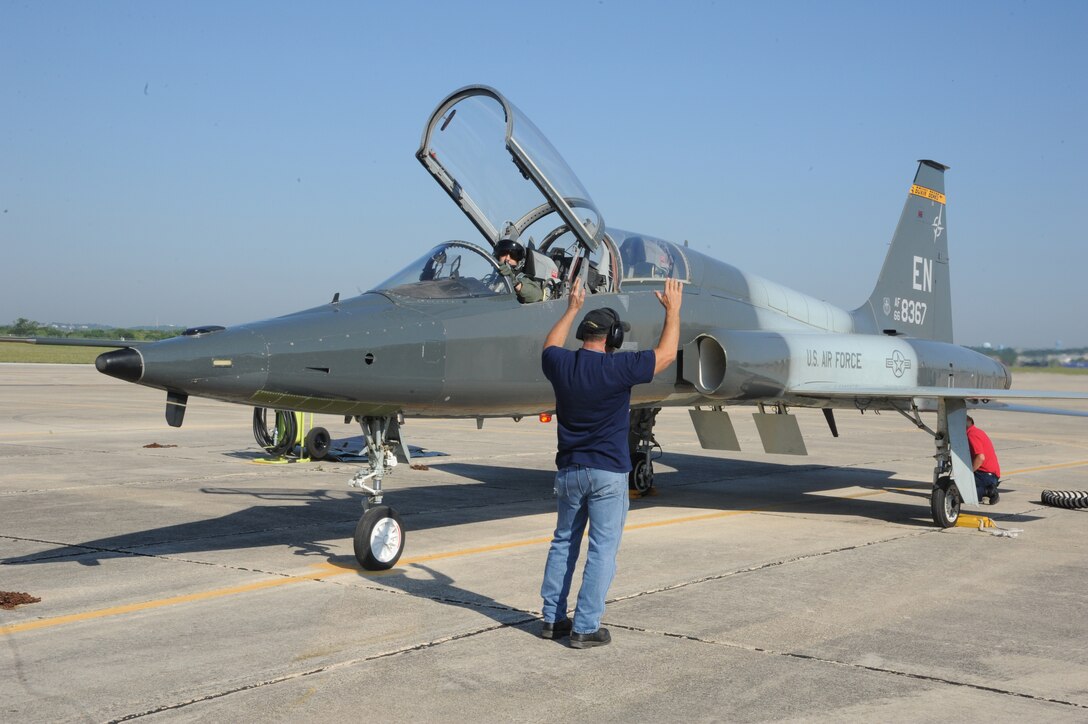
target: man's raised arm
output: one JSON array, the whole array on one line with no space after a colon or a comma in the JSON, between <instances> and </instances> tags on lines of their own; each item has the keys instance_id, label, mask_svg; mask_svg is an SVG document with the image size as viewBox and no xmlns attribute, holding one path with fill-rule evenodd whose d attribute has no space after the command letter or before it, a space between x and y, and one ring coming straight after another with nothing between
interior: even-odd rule
<instances>
[{"instance_id":1,"label":"man's raised arm","mask_svg":"<svg viewBox=\"0 0 1088 724\"><path fill-rule=\"evenodd\" d=\"M677 279L666 279L664 292L654 292L659 301L665 309L665 319L663 329L658 343L654 350L655 354L655 364L654 375L658 374L669 366L675 361L679 342L680 320L680 309L682 302L683 286Z\"/></svg>"},{"instance_id":2,"label":"man's raised arm","mask_svg":"<svg viewBox=\"0 0 1088 724\"><path fill-rule=\"evenodd\" d=\"M568 306L566 310L547 335L544 345L544 349L554 346L563 346L569 334L570 328L579 310L583 306L585 295L581 279L576 279L568 298Z\"/></svg>"}]
</instances>

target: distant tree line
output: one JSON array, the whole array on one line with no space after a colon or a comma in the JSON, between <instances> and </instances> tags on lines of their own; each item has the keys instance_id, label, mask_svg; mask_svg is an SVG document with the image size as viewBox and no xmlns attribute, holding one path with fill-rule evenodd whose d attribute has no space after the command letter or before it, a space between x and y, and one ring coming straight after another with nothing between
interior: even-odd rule
<instances>
[{"instance_id":1,"label":"distant tree line","mask_svg":"<svg viewBox=\"0 0 1088 724\"><path fill-rule=\"evenodd\" d=\"M113 328L89 329L66 331L25 318L17 318L12 325L0 325L0 336L39 337L94 339L115 339L149 341L154 341L176 336L180 334L180 330L157 330Z\"/></svg>"},{"instance_id":2,"label":"distant tree line","mask_svg":"<svg viewBox=\"0 0 1088 724\"><path fill-rule=\"evenodd\" d=\"M987 347L969 347L971 349L996 359L1008 366L1014 366L1019 358L1045 360L1038 366L1047 366L1045 361L1049 356L1058 355L1082 356L1088 353L1088 348L1048 349L1021 349L1005 348L998 350ZM1056 366L1058 362L1050 362Z\"/></svg>"}]
</instances>

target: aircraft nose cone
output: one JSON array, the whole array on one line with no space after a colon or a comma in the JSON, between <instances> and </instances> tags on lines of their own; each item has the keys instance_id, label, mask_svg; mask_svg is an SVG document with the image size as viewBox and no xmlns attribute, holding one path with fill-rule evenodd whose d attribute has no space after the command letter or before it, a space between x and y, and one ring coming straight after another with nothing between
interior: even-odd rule
<instances>
[{"instance_id":1,"label":"aircraft nose cone","mask_svg":"<svg viewBox=\"0 0 1088 724\"><path fill-rule=\"evenodd\" d=\"M129 382L138 382L143 373L143 363L141 355L134 349L126 348L103 353L96 358L95 367L102 373Z\"/></svg>"}]
</instances>

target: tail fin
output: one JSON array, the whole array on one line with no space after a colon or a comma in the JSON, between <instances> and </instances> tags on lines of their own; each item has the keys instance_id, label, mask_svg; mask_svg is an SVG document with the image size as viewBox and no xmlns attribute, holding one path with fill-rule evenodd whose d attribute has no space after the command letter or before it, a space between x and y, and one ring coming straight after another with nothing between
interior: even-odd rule
<instances>
[{"instance_id":1,"label":"tail fin","mask_svg":"<svg viewBox=\"0 0 1088 724\"><path fill-rule=\"evenodd\" d=\"M930 160L921 160L916 175L875 287L868 301L852 313L857 331L900 335L952 342L952 325L950 283L947 237L946 198L944 192L944 173L949 167Z\"/></svg>"}]
</instances>

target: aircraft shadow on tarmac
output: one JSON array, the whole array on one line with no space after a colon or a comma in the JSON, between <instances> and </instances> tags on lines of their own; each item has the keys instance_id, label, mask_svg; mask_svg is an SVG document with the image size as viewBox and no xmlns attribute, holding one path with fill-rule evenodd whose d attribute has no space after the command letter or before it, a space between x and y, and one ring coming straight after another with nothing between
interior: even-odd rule
<instances>
[{"instance_id":1,"label":"aircraft shadow on tarmac","mask_svg":"<svg viewBox=\"0 0 1088 724\"><path fill-rule=\"evenodd\" d=\"M893 471L868 468L804 464L790 465L671 453L656 463L655 496L632 500L632 510L649 507L799 513L809 515L854 516L903 525L931 526L928 483L892 480ZM199 491L207 495L231 495L252 500L253 504L220 517L174 524L64 545L22 556L0 559L0 565L75 561L84 565L96 565L102 560L130 556L169 556L248 548L285 546L299 556L321 556L338 565L354 559L341 553L345 539L351 539L365 495L348 489L293 489L204 487ZM410 544L412 531L474 523L506 517L544 514L554 510L552 486L554 475L551 471L451 462L429 463L429 469L476 482L414 485L408 475L400 473L387 481L387 502L400 512ZM886 488L918 500L915 504L904 503L901 497L879 495ZM853 487L862 488L862 494L837 495L833 492ZM1031 516L1016 516L1017 521L1031 520ZM335 541L336 549L324 542Z\"/></svg>"},{"instance_id":2,"label":"aircraft shadow on tarmac","mask_svg":"<svg viewBox=\"0 0 1088 724\"><path fill-rule=\"evenodd\" d=\"M486 595L457 586L453 578L440 571L421 563L411 563L406 566L400 566L382 574L378 582L383 586L397 590L405 594L472 611L493 619L497 624L510 627L535 637L537 633L524 625L539 619L536 614L501 603ZM351 556L350 561L344 560L345 567L357 567ZM418 572L424 572L424 578L417 576Z\"/></svg>"}]
</instances>

